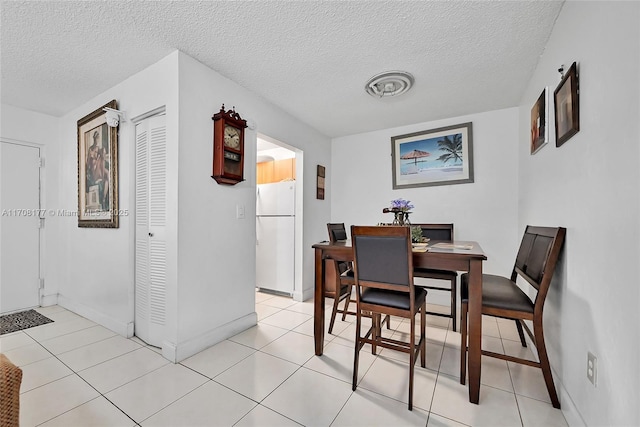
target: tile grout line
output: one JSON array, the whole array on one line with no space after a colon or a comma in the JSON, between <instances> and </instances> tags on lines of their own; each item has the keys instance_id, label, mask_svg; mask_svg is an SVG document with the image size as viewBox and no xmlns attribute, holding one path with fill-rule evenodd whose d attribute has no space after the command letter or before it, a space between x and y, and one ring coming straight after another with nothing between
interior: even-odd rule
<instances>
[{"instance_id":1,"label":"tile grout line","mask_svg":"<svg viewBox=\"0 0 640 427\"><path fill-rule=\"evenodd\" d=\"M440 355L440 361L438 365L438 368L436 372L436 376L433 393L431 399L429 406L427 421L427 427L431 416L433 407L433 403L435 398L436 390L438 383L438 379L440 375L440 368L442 364L442 360L444 356L444 350L449 332L451 331L448 327L446 332L444 341Z\"/></svg>"},{"instance_id":2,"label":"tile grout line","mask_svg":"<svg viewBox=\"0 0 640 427\"><path fill-rule=\"evenodd\" d=\"M130 416L116 405L103 394L81 376L73 369L60 359L48 349L41 344L37 339L36 341L43 349L51 354L55 358L73 373L59 379L70 377L68 376L74 375L83 381L100 395L94 398L84 402L70 409L40 423L39 425L43 424L63 415L77 408L102 396L103 397L116 408L135 423L136 427L137 426L141 425L134 420ZM44 384L29 391L30 392L44 386L52 383L60 379ZM131 352L129 352L122 354L127 354Z\"/></svg>"}]
</instances>

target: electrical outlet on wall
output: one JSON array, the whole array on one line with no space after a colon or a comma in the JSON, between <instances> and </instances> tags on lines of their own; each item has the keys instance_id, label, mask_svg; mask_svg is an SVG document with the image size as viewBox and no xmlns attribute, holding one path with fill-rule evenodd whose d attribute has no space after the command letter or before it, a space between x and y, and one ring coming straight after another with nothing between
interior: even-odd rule
<instances>
[{"instance_id":1,"label":"electrical outlet on wall","mask_svg":"<svg viewBox=\"0 0 640 427\"><path fill-rule=\"evenodd\" d=\"M590 382L595 386L597 386L597 359L595 355L594 355L590 352L588 352L587 365L587 377Z\"/></svg>"}]
</instances>

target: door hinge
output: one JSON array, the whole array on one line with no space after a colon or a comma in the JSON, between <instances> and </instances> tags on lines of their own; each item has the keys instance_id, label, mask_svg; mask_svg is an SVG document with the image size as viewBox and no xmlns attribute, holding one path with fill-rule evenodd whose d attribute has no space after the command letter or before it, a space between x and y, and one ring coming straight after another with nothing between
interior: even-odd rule
<instances>
[{"instance_id":1,"label":"door hinge","mask_svg":"<svg viewBox=\"0 0 640 427\"><path fill-rule=\"evenodd\" d=\"M40 229L44 229L45 227L45 218L41 217L40 219L39 217L39 223L38 228Z\"/></svg>"},{"instance_id":2,"label":"door hinge","mask_svg":"<svg viewBox=\"0 0 640 427\"><path fill-rule=\"evenodd\" d=\"M39 287L40 289L44 289L45 283L45 279L43 278L39 278Z\"/></svg>"},{"instance_id":3,"label":"door hinge","mask_svg":"<svg viewBox=\"0 0 640 427\"><path fill-rule=\"evenodd\" d=\"M38 160L38 167L41 168L45 166L45 158L43 157L39 157Z\"/></svg>"}]
</instances>

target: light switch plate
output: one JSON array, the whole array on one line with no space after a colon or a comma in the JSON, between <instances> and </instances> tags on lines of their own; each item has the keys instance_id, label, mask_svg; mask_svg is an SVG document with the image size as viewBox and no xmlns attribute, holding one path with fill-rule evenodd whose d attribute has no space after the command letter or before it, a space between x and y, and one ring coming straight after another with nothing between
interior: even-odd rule
<instances>
[{"instance_id":1,"label":"light switch plate","mask_svg":"<svg viewBox=\"0 0 640 427\"><path fill-rule=\"evenodd\" d=\"M587 377L590 382L595 386L597 386L597 359L595 355L594 355L590 352L588 352L587 369Z\"/></svg>"}]
</instances>

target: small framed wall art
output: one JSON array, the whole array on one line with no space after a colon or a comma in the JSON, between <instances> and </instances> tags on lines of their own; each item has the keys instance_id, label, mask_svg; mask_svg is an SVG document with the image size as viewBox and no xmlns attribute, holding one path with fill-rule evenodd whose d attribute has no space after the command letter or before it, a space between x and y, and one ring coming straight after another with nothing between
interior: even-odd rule
<instances>
[{"instance_id":1,"label":"small framed wall art","mask_svg":"<svg viewBox=\"0 0 640 427\"><path fill-rule=\"evenodd\" d=\"M118 201L118 136L117 127L111 127L107 125L105 108L117 109L117 100L113 100L77 121L78 146L78 227L105 228L119 228Z\"/></svg>"},{"instance_id":2,"label":"small framed wall art","mask_svg":"<svg viewBox=\"0 0 640 427\"><path fill-rule=\"evenodd\" d=\"M541 148L548 143L548 89L546 86L543 91L532 108L531 111L531 125L530 148L530 153L533 154L537 152Z\"/></svg>"},{"instance_id":3,"label":"small framed wall art","mask_svg":"<svg viewBox=\"0 0 640 427\"><path fill-rule=\"evenodd\" d=\"M580 130L579 121L579 84L576 61L574 62L569 69L554 92L555 122L555 126L556 146L559 147L563 144Z\"/></svg>"},{"instance_id":4,"label":"small framed wall art","mask_svg":"<svg viewBox=\"0 0 640 427\"><path fill-rule=\"evenodd\" d=\"M325 196L325 167L320 165L317 165L317 199L322 200L324 200Z\"/></svg>"}]
</instances>

